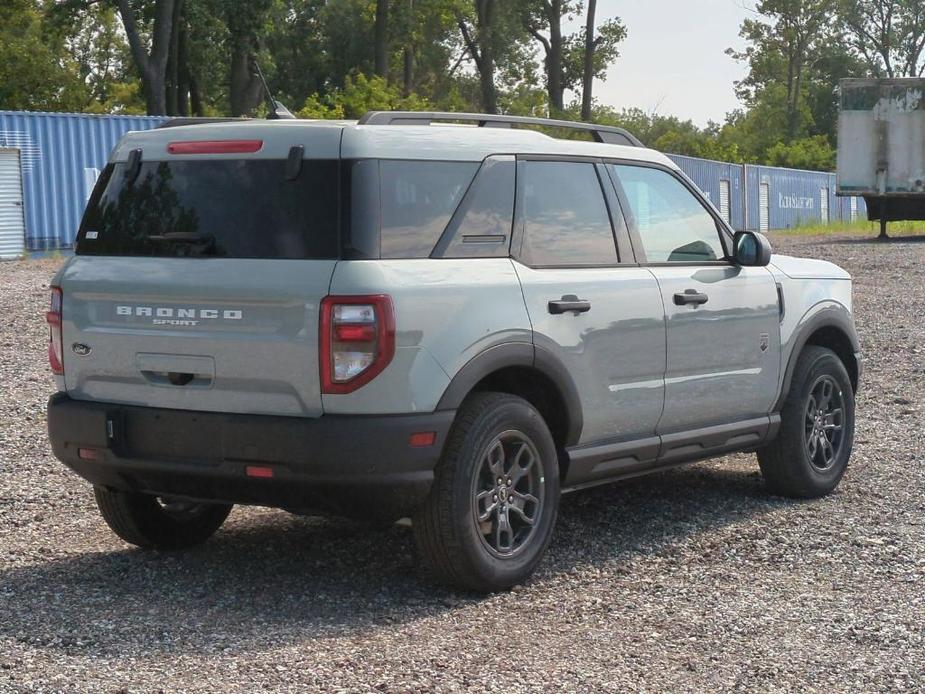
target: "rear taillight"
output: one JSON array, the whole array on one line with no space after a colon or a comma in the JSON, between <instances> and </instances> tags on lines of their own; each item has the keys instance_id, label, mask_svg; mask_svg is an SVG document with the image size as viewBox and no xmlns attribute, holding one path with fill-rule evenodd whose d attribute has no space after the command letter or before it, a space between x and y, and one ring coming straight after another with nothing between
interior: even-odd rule
<instances>
[{"instance_id":1,"label":"rear taillight","mask_svg":"<svg viewBox=\"0 0 925 694\"><path fill-rule=\"evenodd\" d=\"M362 296L328 296L321 301L320 336L320 348L319 353L322 393L341 394L352 392L376 377L393 359L395 348L395 324L393 307L390 297L383 295Z\"/></svg>"},{"instance_id":2,"label":"rear taillight","mask_svg":"<svg viewBox=\"0 0 925 694\"><path fill-rule=\"evenodd\" d=\"M46 315L46 320L49 326L50 332L48 351L49 364L53 373L57 375L63 375L64 371L63 361L62 316L63 295L61 289L57 287L52 287L50 308Z\"/></svg>"}]
</instances>

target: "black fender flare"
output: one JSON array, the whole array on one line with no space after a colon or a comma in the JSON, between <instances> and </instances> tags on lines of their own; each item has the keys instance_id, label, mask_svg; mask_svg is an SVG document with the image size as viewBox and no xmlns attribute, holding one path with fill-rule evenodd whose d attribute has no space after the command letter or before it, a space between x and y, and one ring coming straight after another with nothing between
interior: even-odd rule
<instances>
[{"instance_id":1,"label":"black fender flare","mask_svg":"<svg viewBox=\"0 0 925 694\"><path fill-rule=\"evenodd\" d=\"M779 412L783 406L790 389L798 357L812 335L820 329L825 328L834 328L845 335L851 345L855 361L855 372L860 378L860 364L857 359L860 352L860 345L856 330L849 314L845 308L840 306L830 306L820 310L804 322L798 325L784 374L781 389L776 402L774 411Z\"/></svg>"},{"instance_id":2,"label":"black fender flare","mask_svg":"<svg viewBox=\"0 0 925 694\"><path fill-rule=\"evenodd\" d=\"M564 404L567 423L565 446L577 445L583 426L582 407L577 388L566 366L551 351L527 342L511 342L492 346L469 360L452 378L437 405L436 410L453 410L458 408L466 397L479 382L494 372L510 367L525 367L535 369L549 379L558 392Z\"/></svg>"}]
</instances>

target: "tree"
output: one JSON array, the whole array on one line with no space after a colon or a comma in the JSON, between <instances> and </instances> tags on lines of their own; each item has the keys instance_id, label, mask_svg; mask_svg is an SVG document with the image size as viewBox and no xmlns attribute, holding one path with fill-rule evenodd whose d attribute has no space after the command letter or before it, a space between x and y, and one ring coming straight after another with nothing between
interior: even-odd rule
<instances>
[{"instance_id":1,"label":"tree","mask_svg":"<svg viewBox=\"0 0 925 694\"><path fill-rule=\"evenodd\" d=\"M925 47L925 0L840 0L838 8L841 20L844 24L851 45L863 59L871 73L877 77L908 77L921 76L925 70L922 54Z\"/></svg>"},{"instance_id":2,"label":"tree","mask_svg":"<svg viewBox=\"0 0 925 694\"><path fill-rule=\"evenodd\" d=\"M227 38L230 50L229 81L229 99L231 115L236 116L251 115L263 98L263 87L254 67L265 31L265 23L272 0L250 0L246 3L235 0L221 0L222 13L228 32Z\"/></svg>"},{"instance_id":3,"label":"tree","mask_svg":"<svg viewBox=\"0 0 925 694\"><path fill-rule=\"evenodd\" d=\"M388 39L389 27L389 0L376 0L375 28L374 39L375 73L378 77L388 78L389 58L389 43Z\"/></svg>"},{"instance_id":4,"label":"tree","mask_svg":"<svg viewBox=\"0 0 925 694\"><path fill-rule=\"evenodd\" d=\"M479 75L482 107L486 112L494 114L498 112L498 96L495 81L495 50L498 7L497 0L473 0L474 10L474 17L471 21L462 13L457 14L457 22L468 52L475 64Z\"/></svg>"},{"instance_id":5,"label":"tree","mask_svg":"<svg viewBox=\"0 0 925 694\"><path fill-rule=\"evenodd\" d=\"M544 52L544 61L550 113L555 114L561 113L564 109L565 77L563 67L563 61L565 46L561 25L563 14L574 10L574 5L567 0L535 0L526 4L525 25L530 34L541 45ZM542 33L544 29L548 32L548 37Z\"/></svg>"},{"instance_id":6,"label":"tree","mask_svg":"<svg viewBox=\"0 0 925 694\"><path fill-rule=\"evenodd\" d=\"M542 48L545 79L548 95L550 114L562 113L564 109L564 95L567 90L579 91L583 100L587 98L589 110L593 78L603 79L608 66L619 56L617 45L625 38L626 30L619 18L608 19L595 31L595 19L596 3L591 0L585 25L582 30L573 34L562 35L562 17L570 19L584 8L578 0L521 0L523 22L528 32Z\"/></svg>"},{"instance_id":7,"label":"tree","mask_svg":"<svg viewBox=\"0 0 925 694\"><path fill-rule=\"evenodd\" d=\"M78 64L69 57L64 36L45 24L40 5L33 0L7 0L0 8L0 109L21 110L81 110L90 99L87 87L80 78Z\"/></svg>"},{"instance_id":8,"label":"tree","mask_svg":"<svg viewBox=\"0 0 925 694\"><path fill-rule=\"evenodd\" d=\"M143 35L135 9L130 0L118 0L118 6L123 25L135 64L141 78L148 115L167 115L166 85L167 77L167 65L174 25L174 10L175 0L154 0L154 17L149 47Z\"/></svg>"},{"instance_id":9,"label":"tree","mask_svg":"<svg viewBox=\"0 0 925 694\"><path fill-rule=\"evenodd\" d=\"M831 6L829 0L762 0L755 6L762 19L746 19L739 34L750 44L744 52L727 51L733 58L748 63L750 75L736 84L738 96L751 107L761 98L764 90L782 83L786 90L785 105L785 137L792 140L800 135L804 126L802 119L803 86L807 70L811 65L813 57L829 36Z\"/></svg>"},{"instance_id":10,"label":"tree","mask_svg":"<svg viewBox=\"0 0 925 694\"><path fill-rule=\"evenodd\" d=\"M586 19L584 59L583 63L581 119L585 121L590 121L592 104L593 78L594 78L595 28L596 0L588 0L588 7Z\"/></svg>"}]
</instances>

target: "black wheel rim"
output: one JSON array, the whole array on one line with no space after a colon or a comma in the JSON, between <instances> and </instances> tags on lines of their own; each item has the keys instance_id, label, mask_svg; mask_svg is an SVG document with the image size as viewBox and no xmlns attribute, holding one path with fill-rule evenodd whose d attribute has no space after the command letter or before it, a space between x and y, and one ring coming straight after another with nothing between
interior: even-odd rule
<instances>
[{"instance_id":1,"label":"black wheel rim","mask_svg":"<svg viewBox=\"0 0 925 694\"><path fill-rule=\"evenodd\" d=\"M512 430L503 432L490 442L480 457L472 488L472 511L477 532L483 544L494 556L506 558L517 554L527 546L536 531L543 513L545 481L539 456L534 445L525 434Z\"/></svg>"},{"instance_id":2,"label":"black wheel rim","mask_svg":"<svg viewBox=\"0 0 925 694\"><path fill-rule=\"evenodd\" d=\"M813 467L820 471L827 471L835 465L843 444L845 428L845 407L843 391L835 379L828 375L822 375L814 382L806 404L804 426L804 442L806 453Z\"/></svg>"}]
</instances>

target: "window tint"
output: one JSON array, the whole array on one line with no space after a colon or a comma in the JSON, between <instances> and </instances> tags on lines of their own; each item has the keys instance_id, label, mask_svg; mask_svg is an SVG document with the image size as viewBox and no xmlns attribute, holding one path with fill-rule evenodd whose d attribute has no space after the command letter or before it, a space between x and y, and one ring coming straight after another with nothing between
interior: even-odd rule
<instances>
[{"instance_id":1,"label":"window tint","mask_svg":"<svg viewBox=\"0 0 925 694\"><path fill-rule=\"evenodd\" d=\"M338 241L337 216L339 163L335 160L305 160L299 177L290 181L285 177L286 160L222 160L206 161L143 161L134 179L125 176L127 164L109 165L102 175L89 202L77 237L77 254L98 255L263 258L337 258Z\"/></svg>"},{"instance_id":2,"label":"window tint","mask_svg":"<svg viewBox=\"0 0 925 694\"><path fill-rule=\"evenodd\" d=\"M631 211L636 220L647 262L692 262L722 259L725 255L715 220L685 185L668 172L649 167L622 165L611 165L625 191Z\"/></svg>"},{"instance_id":3,"label":"window tint","mask_svg":"<svg viewBox=\"0 0 925 694\"><path fill-rule=\"evenodd\" d=\"M470 257L505 257L509 255L509 239L512 226L515 189L515 161L513 157L486 159L448 228L448 232L452 237L441 257L455 258Z\"/></svg>"},{"instance_id":4,"label":"window tint","mask_svg":"<svg viewBox=\"0 0 925 694\"><path fill-rule=\"evenodd\" d=\"M595 168L592 163L539 161L526 161L521 164L523 175L522 199L524 222L524 236L521 254L523 261L531 265L608 265L617 263L615 243L608 212Z\"/></svg>"},{"instance_id":5,"label":"window tint","mask_svg":"<svg viewBox=\"0 0 925 694\"><path fill-rule=\"evenodd\" d=\"M479 167L478 163L458 162L403 161L381 160L380 167L381 258L411 258L428 257L436 244Z\"/></svg>"}]
</instances>

